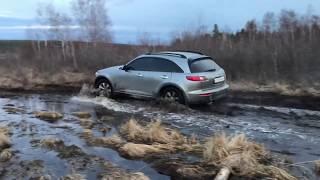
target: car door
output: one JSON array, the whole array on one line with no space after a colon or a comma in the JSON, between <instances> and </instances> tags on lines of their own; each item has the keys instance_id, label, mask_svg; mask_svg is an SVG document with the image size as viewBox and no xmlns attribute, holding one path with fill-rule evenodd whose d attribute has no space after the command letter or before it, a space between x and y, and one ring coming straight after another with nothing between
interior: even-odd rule
<instances>
[{"instance_id":1,"label":"car door","mask_svg":"<svg viewBox=\"0 0 320 180\"><path fill-rule=\"evenodd\" d=\"M118 91L124 93L133 95L144 96L145 94L142 87L146 86L146 84L144 84L143 77L144 79L144 74L149 68L149 63L150 58L146 57L142 57L134 60L128 64L126 66L126 70L123 70L117 80L117 87Z\"/></svg>"},{"instance_id":2,"label":"car door","mask_svg":"<svg viewBox=\"0 0 320 180\"><path fill-rule=\"evenodd\" d=\"M159 88L164 84L171 81L173 71L174 72L181 72L182 70L174 63L169 60L162 58L157 57L153 57L149 59L148 66L148 71L144 71L143 74L142 83L143 85L138 87L140 92L142 92L146 96L155 97Z\"/></svg>"}]
</instances>

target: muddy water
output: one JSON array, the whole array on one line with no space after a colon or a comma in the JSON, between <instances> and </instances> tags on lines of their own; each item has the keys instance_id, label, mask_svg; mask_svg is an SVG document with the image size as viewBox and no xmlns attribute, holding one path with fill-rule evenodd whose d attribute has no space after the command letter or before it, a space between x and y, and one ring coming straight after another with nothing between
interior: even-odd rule
<instances>
[{"instance_id":1,"label":"muddy water","mask_svg":"<svg viewBox=\"0 0 320 180\"><path fill-rule=\"evenodd\" d=\"M98 136L103 136L98 127L107 127L112 129L105 135L110 135L117 131L118 127L130 118L135 117L149 121L153 119L160 119L171 126L178 128L187 135L195 134L201 137L207 137L219 132L236 133L244 133L254 140L265 144L267 148L275 153L288 157L294 162L300 162L320 159L320 112L311 110L282 108L270 106L260 106L228 102L215 105L189 108L173 107L164 107L155 103L130 99L122 99L112 100L104 98L94 98L90 97L52 94L3 94L0 100L0 125L8 125L13 128L12 142L14 150L19 150L16 154L20 160L42 160L45 168L44 174L50 174L54 177L60 177L73 171L73 167L68 160L59 158L56 152L49 151L38 146L34 146L32 142L47 137L56 137L63 140L68 145L75 145L79 147L87 154L97 156L122 168L134 172L138 171L144 173L152 179L169 179L169 177L160 174L145 162L128 160L120 157L118 153L110 149L106 148L88 146L80 136L82 129L75 117L70 114L77 111L85 111L91 113L93 121L98 124L94 129L94 133ZM31 112L41 110L61 112L65 115L63 119L53 124L35 118ZM309 164L302 164L306 168L298 167L293 170L299 177L303 176L307 179L318 179L312 170L313 166ZM96 179L100 171L100 167L94 164L91 166L77 173L86 174L88 179ZM2 107L9 106L22 108L26 112L20 112L16 114L8 113ZM104 121L101 123L101 119L108 119Z\"/></svg>"},{"instance_id":2,"label":"muddy water","mask_svg":"<svg viewBox=\"0 0 320 180\"><path fill-rule=\"evenodd\" d=\"M80 136L82 129L77 120L71 113L80 111L91 112L93 122L99 122L97 115L111 115L113 112L93 104L83 103L71 100L71 96L47 94L38 95L32 94L19 95L5 94L0 97L0 126L8 126L12 132L11 140L13 144L11 148L15 151L15 156L19 162L37 160L41 161L44 168L38 175L49 175L54 179L73 173L78 173L84 175L89 179L96 179L102 170L98 163L94 163L83 169L79 168L80 164L75 166L72 162L79 163L72 158L66 159L58 157L58 153L38 146L33 143L45 138L57 138L63 140L66 145L75 145L85 152L88 156L93 155L103 159L105 162L109 162L122 169L132 172L141 172L153 179L169 179L169 177L160 174L143 161L135 161L124 159L114 150L106 148L87 146L85 142ZM35 118L32 111L55 111L64 114L64 119L55 123L51 123ZM130 116L124 113L119 113L111 117L117 120L105 126L111 127L109 134L112 134L117 126L127 120ZM18 173L14 175L9 173L1 173L2 178L7 179L24 179L22 175ZM6 107L21 109L24 112L7 112ZM93 132L98 135L102 136L102 133L98 129ZM27 179L34 176L30 175ZM16 166L11 167L16 169Z\"/></svg>"},{"instance_id":3,"label":"muddy water","mask_svg":"<svg viewBox=\"0 0 320 180\"><path fill-rule=\"evenodd\" d=\"M287 158L295 163L300 162L311 161L320 159L320 111L316 111L304 109L298 109L285 107L261 106L228 102L215 105L195 107L183 109L168 107L162 107L149 102L139 100L117 99L117 101L106 99L82 97L73 97L72 100L92 104L100 105L117 112L125 112L149 119L160 119L164 122L179 129L186 134L195 134L201 137L207 137L219 132L234 133L244 133L249 137L256 141L264 144L271 151ZM296 175L308 179L315 179L319 178L313 172L313 164L303 164L292 169Z\"/></svg>"}]
</instances>

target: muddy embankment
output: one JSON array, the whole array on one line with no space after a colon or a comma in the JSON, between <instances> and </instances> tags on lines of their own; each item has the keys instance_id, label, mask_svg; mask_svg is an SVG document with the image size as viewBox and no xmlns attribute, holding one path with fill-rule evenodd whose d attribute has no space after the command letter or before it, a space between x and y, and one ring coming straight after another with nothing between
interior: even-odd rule
<instances>
[{"instance_id":1,"label":"muddy embankment","mask_svg":"<svg viewBox=\"0 0 320 180\"><path fill-rule=\"evenodd\" d=\"M305 93L291 94L281 92L277 90L274 92L271 90L266 91L262 90L253 90L256 88L246 89L234 87L232 90L232 84L227 97L213 104L225 103L225 102L236 103L252 104L264 106L274 106L291 108L306 109L320 111L320 94L314 93ZM20 93L39 94L50 93L71 94L75 94L79 92L81 88L85 87L90 86L89 84L95 80L92 79L88 80L85 75L80 77L75 74L70 73L68 77L58 77L54 78L55 83L51 83L51 81L48 81L42 78L38 81L42 83L32 83L28 85L24 85L22 81L18 83L14 82L10 78L4 81L5 77L0 77L0 91L10 93ZM76 80L72 80L72 77L76 77ZM57 79L61 79L58 82ZM85 82L88 84L82 84Z\"/></svg>"}]
</instances>

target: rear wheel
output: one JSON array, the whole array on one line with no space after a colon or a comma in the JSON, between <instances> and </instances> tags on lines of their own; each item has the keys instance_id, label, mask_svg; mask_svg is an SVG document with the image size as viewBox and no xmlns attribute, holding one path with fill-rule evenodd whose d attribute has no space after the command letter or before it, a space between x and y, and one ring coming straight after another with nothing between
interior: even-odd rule
<instances>
[{"instance_id":1,"label":"rear wheel","mask_svg":"<svg viewBox=\"0 0 320 180\"><path fill-rule=\"evenodd\" d=\"M111 83L106 79L101 79L97 81L96 86L97 91L97 95L100 96L111 98L113 97L113 89Z\"/></svg>"},{"instance_id":2,"label":"rear wheel","mask_svg":"<svg viewBox=\"0 0 320 180\"><path fill-rule=\"evenodd\" d=\"M161 98L166 101L171 102L176 102L181 104L185 104L185 100L182 92L178 89L176 88L170 87L165 89L164 89L161 94Z\"/></svg>"}]
</instances>

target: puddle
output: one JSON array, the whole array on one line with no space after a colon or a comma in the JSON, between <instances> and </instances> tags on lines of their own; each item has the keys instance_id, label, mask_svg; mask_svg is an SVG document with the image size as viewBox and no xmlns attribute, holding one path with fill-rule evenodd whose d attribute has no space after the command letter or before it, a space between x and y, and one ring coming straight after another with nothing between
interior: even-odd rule
<instances>
[{"instance_id":1,"label":"puddle","mask_svg":"<svg viewBox=\"0 0 320 180\"><path fill-rule=\"evenodd\" d=\"M91 119L93 123L99 123L97 116L106 112L95 112L101 109L101 105L110 106L114 108L113 111L117 110L121 112L127 109L119 104L114 106L112 102L108 103L102 100L102 105L85 102L81 103L65 95L35 95L30 94L26 95L11 96L6 98L0 98L0 126L6 125L10 127L12 134L11 139L13 143L11 148L16 151L15 155L20 162L27 161L40 160L44 168L39 174L48 175L55 179L75 172L84 175L89 179L97 179L98 175L103 171L100 165L100 161L112 163L115 166L130 172L141 172L152 179L169 179L169 177L160 174L146 163L142 161L127 160L119 156L117 152L111 149L105 148L88 146L80 136L83 130L83 128L76 117L71 114L74 112L88 112L92 115ZM88 157L82 160L77 157L73 157L69 158L59 157L58 152L44 148L39 145L39 141L46 138L55 138L60 139L68 146L74 145L82 150ZM51 111L58 112L64 115L64 118L54 123L49 123L36 118L33 113L36 111ZM6 112L5 108L8 104L15 107L23 108L24 113L10 113ZM78 163L87 163L88 168L83 169L74 165ZM116 131L115 124L111 123L112 128L110 133ZM102 160L97 161L95 159L91 161L90 157L101 158ZM93 129L94 133L100 135L99 129ZM15 178L22 178L17 175ZM9 176L6 178L14 178ZM30 178L35 177L30 175ZM130 110L129 112L134 112Z\"/></svg>"}]
</instances>

